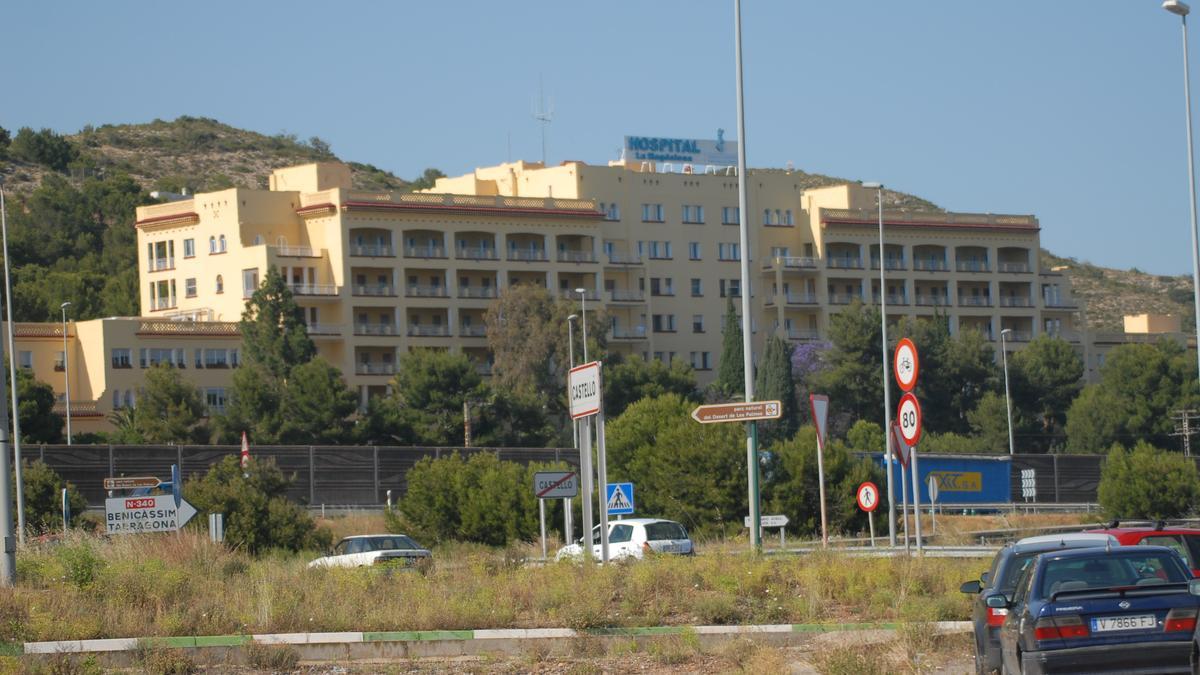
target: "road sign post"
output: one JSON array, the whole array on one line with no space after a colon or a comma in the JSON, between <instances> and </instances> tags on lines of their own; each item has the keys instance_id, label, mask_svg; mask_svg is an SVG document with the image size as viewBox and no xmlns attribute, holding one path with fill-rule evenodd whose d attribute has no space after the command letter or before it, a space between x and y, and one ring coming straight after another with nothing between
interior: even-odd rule
<instances>
[{"instance_id":1,"label":"road sign post","mask_svg":"<svg viewBox=\"0 0 1200 675\"><path fill-rule=\"evenodd\" d=\"M927 487L930 500L931 519L932 529L932 535L936 535L936 506L938 498L938 487L937 478L931 473L927 478Z\"/></svg>"},{"instance_id":2,"label":"road sign post","mask_svg":"<svg viewBox=\"0 0 1200 675\"><path fill-rule=\"evenodd\" d=\"M877 486L873 483L868 481L863 483L858 487L856 495L856 501L860 509L867 513L869 522L871 547L875 547L875 533L873 519L873 514L878 506L879 500L879 491Z\"/></svg>"},{"instance_id":3,"label":"road sign post","mask_svg":"<svg viewBox=\"0 0 1200 675\"><path fill-rule=\"evenodd\" d=\"M914 518L916 547L918 555L923 555L923 549L920 510L920 506L919 485L920 485L918 455L917 449L913 447L910 452L911 471L913 495L913 508Z\"/></svg>"},{"instance_id":4,"label":"road sign post","mask_svg":"<svg viewBox=\"0 0 1200 675\"><path fill-rule=\"evenodd\" d=\"M907 484L908 478L907 467L909 462L910 448L901 434L898 421L893 421L892 434L892 440L895 456L899 460L900 468L901 514L904 545L906 552L910 549L908 496ZM894 469L889 465L889 473Z\"/></svg>"},{"instance_id":5,"label":"road sign post","mask_svg":"<svg viewBox=\"0 0 1200 675\"><path fill-rule=\"evenodd\" d=\"M820 517L822 546L827 548L828 544L827 518L823 464L823 452L827 419L829 404L829 400L827 396L816 394L810 394L810 402L812 417L816 429L817 449Z\"/></svg>"},{"instance_id":6,"label":"road sign post","mask_svg":"<svg viewBox=\"0 0 1200 675\"><path fill-rule=\"evenodd\" d=\"M570 498L578 495L578 474L571 471L553 471L551 472L536 472L534 476L534 493L539 503L539 515L543 554L543 559L547 558L546 528L545 519L545 499L564 499L565 508L569 508ZM570 543L570 532L563 528L568 544Z\"/></svg>"},{"instance_id":7,"label":"road sign post","mask_svg":"<svg viewBox=\"0 0 1200 675\"><path fill-rule=\"evenodd\" d=\"M594 528L593 505L595 497L594 474L592 463L592 447L591 418L599 412L600 402L600 362L589 362L573 368L568 372L568 391L570 406L570 413L573 420L582 420L579 447L583 497L581 501L583 522L582 526L585 543L583 549L584 557L592 558L591 536Z\"/></svg>"},{"instance_id":8,"label":"road sign post","mask_svg":"<svg viewBox=\"0 0 1200 675\"><path fill-rule=\"evenodd\" d=\"M760 516L760 521L759 525L760 529L778 528L780 535L780 549L785 548L785 528L789 521L788 516L781 514L776 515L766 515ZM744 527L751 528L752 524L752 520L749 515L744 518Z\"/></svg>"}]
</instances>

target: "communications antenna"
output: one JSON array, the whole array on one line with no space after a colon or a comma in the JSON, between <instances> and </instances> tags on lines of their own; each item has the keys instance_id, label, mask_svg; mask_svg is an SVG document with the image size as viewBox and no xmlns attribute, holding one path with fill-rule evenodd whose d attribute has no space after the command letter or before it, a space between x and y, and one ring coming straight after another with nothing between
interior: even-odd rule
<instances>
[{"instance_id":1,"label":"communications antenna","mask_svg":"<svg viewBox=\"0 0 1200 675\"><path fill-rule=\"evenodd\" d=\"M1175 431L1169 434L1171 436L1182 437L1185 456L1191 456L1190 448L1191 442L1191 436L1195 433L1196 428L1192 423L1200 419L1200 412L1190 409L1173 410L1172 419L1176 422Z\"/></svg>"},{"instance_id":2,"label":"communications antenna","mask_svg":"<svg viewBox=\"0 0 1200 675\"><path fill-rule=\"evenodd\" d=\"M551 99L547 108L543 94L542 78L539 75L539 92L538 99L533 109L532 116L541 126L542 163L545 167L547 161L546 146L546 141L547 127L552 121L554 113L553 106L553 100Z\"/></svg>"}]
</instances>

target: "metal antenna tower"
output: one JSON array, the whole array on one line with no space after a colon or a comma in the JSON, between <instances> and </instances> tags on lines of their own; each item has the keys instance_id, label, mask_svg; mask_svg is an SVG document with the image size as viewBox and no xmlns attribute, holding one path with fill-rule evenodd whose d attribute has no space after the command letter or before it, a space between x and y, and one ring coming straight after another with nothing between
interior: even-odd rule
<instances>
[{"instance_id":1,"label":"metal antenna tower","mask_svg":"<svg viewBox=\"0 0 1200 675\"><path fill-rule=\"evenodd\" d=\"M1192 421L1200 419L1200 411L1192 409L1180 409L1172 412L1172 419L1176 421L1175 431L1169 435L1182 437L1185 456L1190 456L1190 440L1191 436L1195 431Z\"/></svg>"},{"instance_id":2,"label":"metal antenna tower","mask_svg":"<svg viewBox=\"0 0 1200 675\"><path fill-rule=\"evenodd\" d=\"M539 76L539 92L538 99L532 113L533 118L541 125L542 162L545 166L547 161L546 144L546 139L547 127L552 121L554 113L553 106L553 101L551 98L548 108L545 104L543 89L542 78Z\"/></svg>"}]
</instances>

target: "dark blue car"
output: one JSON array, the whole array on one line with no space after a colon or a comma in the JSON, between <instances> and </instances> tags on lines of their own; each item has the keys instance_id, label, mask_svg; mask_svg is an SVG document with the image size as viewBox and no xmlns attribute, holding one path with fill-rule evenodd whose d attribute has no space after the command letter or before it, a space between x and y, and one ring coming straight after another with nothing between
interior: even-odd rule
<instances>
[{"instance_id":1,"label":"dark blue car","mask_svg":"<svg viewBox=\"0 0 1200 675\"><path fill-rule=\"evenodd\" d=\"M1156 546L1075 549L1041 554L1022 576L1012 599L1000 593L987 596L987 604L1010 609L1000 631L1003 671L1007 673L1186 673L1191 672L1195 628L1200 604L1200 582L1191 585L1191 572L1175 550Z\"/></svg>"}]
</instances>

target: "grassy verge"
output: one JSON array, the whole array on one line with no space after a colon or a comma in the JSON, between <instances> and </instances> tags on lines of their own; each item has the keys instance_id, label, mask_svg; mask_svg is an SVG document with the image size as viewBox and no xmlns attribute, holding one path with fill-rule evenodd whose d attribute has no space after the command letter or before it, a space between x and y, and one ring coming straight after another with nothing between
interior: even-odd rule
<instances>
[{"instance_id":1,"label":"grassy verge","mask_svg":"<svg viewBox=\"0 0 1200 675\"><path fill-rule=\"evenodd\" d=\"M701 624L956 620L968 617L967 598L958 592L958 585L984 568L984 561L948 559L866 559L824 554L801 557L759 557L719 552L687 559L670 557L604 567L566 563L527 568L507 552L461 546L435 551L438 563L429 574L368 570L308 570L309 556L279 555L253 558L211 543L201 534L101 538L78 535L59 545L19 552L17 588L0 592L0 640L14 642L43 640L289 632L435 630L546 627L578 628Z\"/></svg>"}]
</instances>

